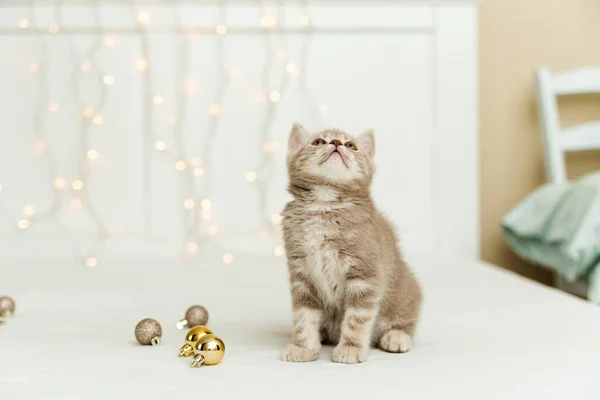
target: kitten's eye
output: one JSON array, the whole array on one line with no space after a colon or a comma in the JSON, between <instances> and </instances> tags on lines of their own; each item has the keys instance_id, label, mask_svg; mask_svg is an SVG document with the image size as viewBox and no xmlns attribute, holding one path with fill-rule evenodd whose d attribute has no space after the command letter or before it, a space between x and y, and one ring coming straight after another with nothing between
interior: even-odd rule
<instances>
[{"instance_id":1,"label":"kitten's eye","mask_svg":"<svg viewBox=\"0 0 600 400\"><path fill-rule=\"evenodd\" d=\"M352 142L346 142L345 145L346 147L350 148L350 149L355 151L357 150L357 146Z\"/></svg>"},{"instance_id":2,"label":"kitten's eye","mask_svg":"<svg viewBox=\"0 0 600 400\"><path fill-rule=\"evenodd\" d=\"M326 144L326 141L320 138L316 139L312 142L313 147L314 146L318 146Z\"/></svg>"}]
</instances>

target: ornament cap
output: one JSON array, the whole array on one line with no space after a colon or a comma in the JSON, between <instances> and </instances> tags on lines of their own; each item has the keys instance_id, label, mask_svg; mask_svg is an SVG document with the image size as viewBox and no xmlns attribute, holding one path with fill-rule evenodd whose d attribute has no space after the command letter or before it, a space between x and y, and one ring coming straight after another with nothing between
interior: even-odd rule
<instances>
[{"instance_id":1,"label":"ornament cap","mask_svg":"<svg viewBox=\"0 0 600 400\"><path fill-rule=\"evenodd\" d=\"M179 357L189 357L193 355L193 347L191 344L187 344L187 343L181 347L179 353Z\"/></svg>"},{"instance_id":2,"label":"ornament cap","mask_svg":"<svg viewBox=\"0 0 600 400\"><path fill-rule=\"evenodd\" d=\"M205 357L201 354L197 354L195 355L194 356L191 365L192 368L197 368L202 366L205 362Z\"/></svg>"},{"instance_id":3,"label":"ornament cap","mask_svg":"<svg viewBox=\"0 0 600 400\"><path fill-rule=\"evenodd\" d=\"M188 321L184 318L177 322L176 325L177 329L180 330L184 329L188 325Z\"/></svg>"},{"instance_id":4,"label":"ornament cap","mask_svg":"<svg viewBox=\"0 0 600 400\"><path fill-rule=\"evenodd\" d=\"M159 336L157 336L151 339L151 344L152 346L156 346L161 344L161 337Z\"/></svg>"}]
</instances>

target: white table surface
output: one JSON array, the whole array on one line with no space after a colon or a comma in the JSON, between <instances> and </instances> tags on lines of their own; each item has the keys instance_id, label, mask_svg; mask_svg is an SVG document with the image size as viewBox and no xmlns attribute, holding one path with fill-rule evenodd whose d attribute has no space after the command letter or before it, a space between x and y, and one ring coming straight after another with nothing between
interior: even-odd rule
<instances>
[{"instance_id":1,"label":"white table surface","mask_svg":"<svg viewBox=\"0 0 600 400\"><path fill-rule=\"evenodd\" d=\"M600 308L484 264L420 259L412 262L426 290L423 316L413 351L406 354L388 354L373 348L366 363L358 365L341 365L330 362L331 348L325 347L318 362L302 364L285 363L279 360L280 352L291 336L290 305L286 268L282 259L238 258L230 265L212 262L196 265L137 260L101 264L92 269L49 260L3 262L0 268L0 294L10 294L17 302L17 314L0 328L0 400L25 399L287 399L328 398L393 399L600 399ZM175 324L189 305L204 304L211 312L209 327L225 341L227 350L222 364L192 370L188 360L176 357L185 332L176 330ZM163 344L157 347L137 346L133 334L136 323L147 316L157 319L163 326Z\"/></svg>"}]
</instances>

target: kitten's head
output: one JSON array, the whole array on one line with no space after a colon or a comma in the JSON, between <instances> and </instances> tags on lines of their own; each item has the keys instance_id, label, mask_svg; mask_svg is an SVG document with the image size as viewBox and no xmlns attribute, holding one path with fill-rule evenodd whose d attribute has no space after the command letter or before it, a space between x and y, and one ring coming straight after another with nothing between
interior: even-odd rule
<instances>
[{"instance_id":1,"label":"kitten's head","mask_svg":"<svg viewBox=\"0 0 600 400\"><path fill-rule=\"evenodd\" d=\"M313 134L308 133L302 126L295 124L292 129L289 137L288 156L288 170L291 183L322 185L328 185L355 190L368 189L375 170L373 160L375 145L373 131L369 130L355 137L338 130L330 129Z\"/></svg>"}]
</instances>

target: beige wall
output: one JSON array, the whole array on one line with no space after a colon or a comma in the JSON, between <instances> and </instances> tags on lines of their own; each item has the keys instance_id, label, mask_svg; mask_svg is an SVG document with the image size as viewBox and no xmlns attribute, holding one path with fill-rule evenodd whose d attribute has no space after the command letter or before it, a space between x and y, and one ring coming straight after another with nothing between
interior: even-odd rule
<instances>
[{"instance_id":1,"label":"beige wall","mask_svg":"<svg viewBox=\"0 0 600 400\"><path fill-rule=\"evenodd\" d=\"M547 271L521 261L507 248L502 239L500 224L502 217L528 193L544 181L542 153L533 88L535 68L542 63L555 72L592 64L600 65L600 0L483 0L480 9L480 30L481 172L481 200L482 256L485 260L548 284L552 278ZM600 96L581 96L560 101L562 122L567 125L591 119L600 119ZM600 169L600 151L568 155L569 175L573 177L594 169Z\"/></svg>"}]
</instances>

